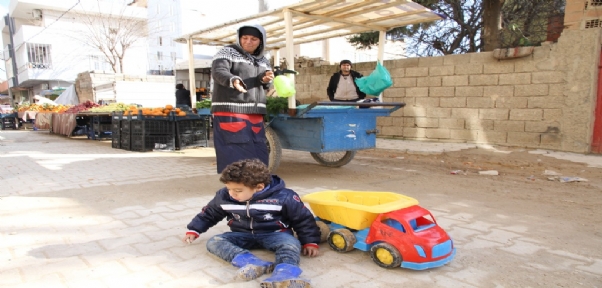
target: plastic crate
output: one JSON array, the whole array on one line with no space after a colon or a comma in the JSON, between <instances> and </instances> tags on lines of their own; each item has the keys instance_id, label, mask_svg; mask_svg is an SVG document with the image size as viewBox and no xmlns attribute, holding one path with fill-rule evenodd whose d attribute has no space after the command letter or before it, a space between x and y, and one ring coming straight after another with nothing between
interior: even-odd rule
<instances>
[{"instance_id":1,"label":"plastic crate","mask_svg":"<svg viewBox=\"0 0 602 288\"><path fill-rule=\"evenodd\" d=\"M171 112L166 116L160 115L162 116L152 115L144 115L142 114L142 110L138 110L138 114L134 115L130 114L126 116L124 116L124 119L127 118L127 120L163 120L172 121L175 117L173 112Z\"/></svg>"},{"instance_id":2,"label":"plastic crate","mask_svg":"<svg viewBox=\"0 0 602 288\"><path fill-rule=\"evenodd\" d=\"M176 121L176 130L178 134L187 134L196 133L199 131L205 131L207 128L207 124L205 120L203 119L194 119L190 120Z\"/></svg>"},{"instance_id":3,"label":"plastic crate","mask_svg":"<svg viewBox=\"0 0 602 288\"><path fill-rule=\"evenodd\" d=\"M127 150L131 150L131 143L130 139L131 139L129 132L128 134L124 134L122 133L119 138L120 148L120 149Z\"/></svg>"},{"instance_id":4,"label":"plastic crate","mask_svg":"<svg viewBox=\"0 0 602 288\"><path fill-rule=\"evenodd\" d=\"M111 129L112 135L117 135L121 134L121 120L113 120L110 125L111 125Z\"/></svg>"},{"instance_id":5,"label":"plastic crate","mask_svg":"<svg viewBox=\"0 0 602 288\"><path fill-rule=\"evenodd\" d=\"M131 125L131 121L126 119L120 121L121 134L125 134L130 135L131 133L131 128L130 130Z\"/></svg>"},{"instance_id":6,"label":"plastic crate","mask_svg":"<svg viewBox=\"0 0 602 288\"><path fill-rule=\"evenodd\" d=\"M161 121L157 120L146 120L133 120L129 121L130 123L130 134L135 135L175 135L174 126L174 121L165 120Z\"/></svg>"},{"instance_id":7,"label":"plastic crate","mask_svg":"<svg viewBox=\"0 0 602 288\"><path fill-rule=\"evenodd\" d=\"M106 132L111 132L113 127L112 128L112 123L93 123L93 129L94 131L99 133Z\"/></svg>"},{"instance_id":8,"label":"plastic crate","mask_svg":"<svg viewBox=\"0 0 602 288\"><path fill-rule=\"evenodd\" d=\"M106 116L102 115L104 116L92 116L92 121L93 123L110 124L112 121L112 116Z\"/></svg>"},{"instance_id":9,"label":"plastic crate","mask_svg":"<svg viewBox=\"0 0 602 288\"><path fill-rule=\"evenodd\" d=\"M112 144L112 148L119 149L121 148L121 138L120 134L112 134L111 136Z\"/></svg>"},{"instance_id":10,"label":"plastic crate","mask_svg":"<svg viewBox=\"0 0 602 288\"><path fill-rule=\"evenodd\" d=\"M201 116L190 111L186 111L186 115L184 116L176 116L174 112L173 117L173 119L176 121L185 121L190 120L201 119Z\"/></svg>"},{"instance_id":11,"label":"plastic crate","mask_svg":"<svg viewBox=\"0 0 602 288\"><path fill-rule=\"evenodd\" d=\"M178 134L176 138L176 149L180 150L191 147L208 147L208 139L206 131L198 131L197 133L185 134Z\"/></svg>"},{"instance_id":12,"label":"plastic crate","mask_svg":"<svg viewBox=\"0 0 602 288\"><path fill-rule=\"evenodd\" d=\"M130 135L130 151L138 151L140 152L158 150L162 150L166 151L175 150L175 137L172 135Z\"/></svg>"}]
</instances>

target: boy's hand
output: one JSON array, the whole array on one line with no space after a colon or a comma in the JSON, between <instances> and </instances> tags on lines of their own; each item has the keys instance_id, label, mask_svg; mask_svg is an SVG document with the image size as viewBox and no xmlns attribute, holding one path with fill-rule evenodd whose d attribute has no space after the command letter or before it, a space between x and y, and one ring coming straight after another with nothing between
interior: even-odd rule
<instances>
[{"instance_id":1,"label":"boy's hand","mask_svg":"<svg viewBox=\"0 0 602 288\"><path fill-rule=\"evenodd\" d=\"M187 244L191 244L197 237L194 235L193 235L188 234L183 237L182 241Z\"/></svg>"},{"instance_id":2,"label":"boy's hand","mask_svg":"<svg viewBox=\"0 0 602 288\"><path fill-rule=\"evenodd\" d=\"M311 246L305 246L307 247L303 247L302 252L304 256L311 257L315 257L319 255L319 250L317 247Z\"/></svg>"}]
</instances>

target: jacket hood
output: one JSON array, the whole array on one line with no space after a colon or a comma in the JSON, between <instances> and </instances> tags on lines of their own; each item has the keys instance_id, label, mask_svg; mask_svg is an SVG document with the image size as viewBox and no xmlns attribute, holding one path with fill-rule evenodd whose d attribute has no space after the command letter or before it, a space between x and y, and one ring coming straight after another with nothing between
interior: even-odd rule
<instances>
[{"instance_id":1,"label":"jacket hood","mask_svg":"<svg viewBox=\"0 0 602 288\"><path fill-rule=\"evenodd\" d=\"M272 194L283 189L285 187L285 183L284 182L280 177L276 175L272 175L271 183L269 184L269 188L265 191L258 193L257 193L250 199L262 199L270 197Z\"/></svg>"},{"instance_id":2,"label":"jacket hood","mask_svg":"<svg viewBox=\"0 0 602 288\"><path fill-rule=\"evenodd\" d=\"M261 44L259 46L256 51L259 50L257 55L253 55L253 56L258 57L264 57L266 38L266 32L264 28L261 25L257 24L250 24L248 25L244 25L238 28L237 33L236 45L242 49L240 42L241 35L240 34L241 29L247 27L257 28L262 35L261 41L262 40Z\"/></svg>"}]
</instances>

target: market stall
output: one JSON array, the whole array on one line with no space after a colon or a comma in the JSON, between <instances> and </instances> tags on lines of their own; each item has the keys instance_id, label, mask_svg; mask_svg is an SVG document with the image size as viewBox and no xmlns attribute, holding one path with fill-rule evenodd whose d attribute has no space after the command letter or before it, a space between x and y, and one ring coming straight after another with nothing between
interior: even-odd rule
<instances>
[{"instance_id":1,"label":"market stall","mask_svg":"<svg viewBox=\"0 0 602 288\"><path fill-rule=\"evenodd\" d=\"M366 32L375 31L379 32L378 63L383 64L385 38L386 32L394 28L425 22L440 20L442 18L432 11L412 1L398 0L380 1L364 0L352 1L330 0L323 1L305 0L292 5L224 23L175 38L176 42L188 44L190 53L189 59L193 59L192 54L194 44L221 46L237 43L238 39L237 29L244 25L260 24L265 30L267 35L265 50L273 50L274 64L279 60L279 48L285 48L287 68L294 69L295 45ZM353 157L356 150L374 148L376 140L376 116L386 116L405 105L405 103L354 104L345 106L361 106L368 109L353 109L356 107L343 107L346 109L331 109L334 103L316 102L302 109L298 109L295 93L288 98L288 114L279 114L266 124L266 132L270 170L274 171L279 165L281 154L281 148L285 148L310 152L313 158L322 165L337 167L347 164ZM190 90L194 89L195 77L193 61L189 62ZM294 83L294 74L289 74L290 82ZM378 95L379 101L382 102L382 96ZM310 134L307 127L312 127Z\"/></svg>"},{"instance_id":2,"label":"market stall","mask_svg":"<svg viewBox=\"0 0 602 288\"><path fill-rule=\"evenodd\" d=\"M52 119L52 112L38 112L36 115L35 122L34 120L35 125L34 127L39 130L50 130L52 126L51 127Z\"/></svg>"},{"instance_id":3,"label":"market stall","mask_svg":"<svg viewBox=\"0 0 602 288\"><path fill-rule=\"evenodd\" d=\"M74 130L77 125L76 114L68 113L62 113L64 114L56 113L52 113L51 121L52 125L51 133L63 135L70 137Z\"/></svg>"}]
</instances>

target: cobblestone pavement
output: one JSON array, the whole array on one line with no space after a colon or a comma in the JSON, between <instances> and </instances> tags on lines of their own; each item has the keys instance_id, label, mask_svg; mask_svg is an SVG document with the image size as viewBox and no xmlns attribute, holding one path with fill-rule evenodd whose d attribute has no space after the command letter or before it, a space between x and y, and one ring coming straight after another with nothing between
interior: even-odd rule
<instances>
[{"instance_id":1,"label":"cobblestone pavement","mask_svg":"<svg viewBox=\"0 0 602 288\"><path fill-rule=\"evenodd\" d=\"M191 245L184 245L180 240L185 230L185 226L221 185L215 172L214 153L211 148L189 149L179 153L146 152L139 153L110 148L110 143L80 139L69 139L43 132L19 131L2 131L0 138L0 287L258 287L258 281L240 282L232 279L235 268L208 253L204 244L209 237L227 230L225 223L219 223ZM302 260L303 276L311 280L314 287L548 287L552 284L568 287L602 287L602 258L588 247L576 252L564 249L551 239L534 238L530 232L540 219L534 216L515 217L482 205L475 199L452 199L443 189L439 192L425 193L420 200L435 214L439 223L453 238L458 251L456 258L446 266L425 271L380 268L372 262L368 253L356 250L345 254L332 251L327 244L321 244L321 256ZM302 195L316 191L342 188L343 184L320 178L323 170L314 165L302 171L282 170L290 187ZM310 156L287 150L285 156L312 163ZM274 259L270 253L256 251L263 258ZM354 186L358 190L370 190L368 184ZM599 234L592 246L602 247Z\"/></svg>"}]
</instances>

